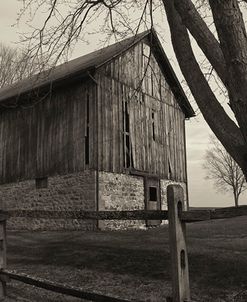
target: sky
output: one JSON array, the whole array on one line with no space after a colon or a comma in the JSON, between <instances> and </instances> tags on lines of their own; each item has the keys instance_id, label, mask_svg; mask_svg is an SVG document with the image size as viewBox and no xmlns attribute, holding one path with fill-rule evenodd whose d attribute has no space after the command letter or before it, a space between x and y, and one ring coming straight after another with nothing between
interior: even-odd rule
<instances>
[{"instance_id":1,"label":"sky","mask_svg":"<svg viewBox=\"0 0 247 302\"><path fill-rule=\"evenodd\" d=\"M200 207L216 207L233 206L233 200L231 193L223 194L216 191L211 181L205 179L207 173L202 168L205 151L208 147L209 140L209 136L212 132L203 119L202 115L199 113L196 117L186 121L187 162L188 172L189 201L191 206ZM15 25L17 19L17 15L21 6L21 1L15 0L10 0L6 1L0 1L0 42L7 44L14 47L18 46L19 37L21 32L27 31L27 26L25 26L24 22L20 23L19 26ZM179 79L181 79L181 74L172 49L169 35L169 31L167 23L162 18L158 16L160 24L163 24L161 30L159 26L158 31L160 35L162 44L167 55ZM103 46L102 43L104 37L97 35L90 35L88 39L87 43L80 42L75 48L72 54L71 58L78 57ZM240 200L240 204L247 204L247 194L242 194ZM193 104L194 108L196 109L195 105Z\"/></svg>"}]
</instances>

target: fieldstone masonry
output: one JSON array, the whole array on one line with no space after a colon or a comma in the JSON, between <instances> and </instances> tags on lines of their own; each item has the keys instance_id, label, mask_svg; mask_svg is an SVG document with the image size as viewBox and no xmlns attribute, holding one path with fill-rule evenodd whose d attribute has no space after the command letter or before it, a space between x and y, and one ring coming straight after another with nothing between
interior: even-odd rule
<instances>
[{"instance_id":1,"label":"fieldstone masonry","mask_svg":"<svg viewBox=\"0 0 247 302\"><path fill-rule=\"evenodd\" d=\"M161 195L161 208L162 210L166 210L168 209L167 196L167 186L171 184L177 184L182 186L184 194L184 198L185 210L187 210L187 198L186 183L179 182L175 182L170 180L161 179L160 181ZM168 221L163 220L162 223L162 224L166 224Z\"/></svg>"},{"instance_id":2,"label":"fieldstone masonry","mask_svg":"<svg viewBox=\"0 0 247 302\"><path fill-rule=\"evenodd\" d=\"M96 210L96 182L95 171L89 170L75 174L59 175L48 178L48 188L36 189L35 180L29 180L16 183L5 184L0 186L0 196L1 208L5 210L15 209L52 210L74 210ZM60 230L64 229L71 230L79 229L86 230L90 230L94 229L96 225L95 221L85 220L79 220L75 219L71 220L57 219L34 219L14 218L8 220L7 225L9 229L49 230Z\"/></svg>"},{"instance_id":3,"label":"fieldstone masonry","mask_svg":"<svg viewBox=\"0 0 247 302\"><path fill-rule=\"evenodd\" d=\"M118 174L106 172L99 172L99 210L113 210L117 211L132 210L142 210L145 208L144 197L144 181L142 177L135 176L123 174ZM123 229L138 228L145 227L145 221L131 220L125 220L115 221L110 221L99 222L99 228L104 229Z\"/></svg>"},{"instance_id":4,"label":"fieldstone masonry","mask_svg":"<svg viewBox=\"0 0 247 302\"><path fill-rule=\"evenodd\" d=\"M144 189L144 181L143 177L139 176L135 176L126 174L118 174L106 172L99 172L99 210L113 210L117 211L132 210L145 210ZM146 221L126 220L122 220L120 221L105 221L99 223L99 228L104 229L115 229L146 228ZM162 210L167 210L167 186L170 184L178 184L182 186L184 190L184 195L185 201L187 196L186 191L186 184L169 180L162 179L160 180L161 196L161 204ZM166 223L164 220L162 224Z\"/></svg>"},{"instance_id":5,"label":"fieldstone masonry","mask_svg":"<svg viewBox=\"0 0 247 302\"><path fill-rule=\"evenodd\" d=\"M29 180L16 183L5 184L0 186L0 202L1 208L5 210L18 209L41 210L60 210L64 211L69 210L73 211L80 210L94 211L97 209L96 202L97 198L96 185L97 180L96 171L90 170L74 174L58 175L48 178L48 184L47 188L36 188L35 180ZM140 176L136 176L125 174L119 174L107 172L99 172L98 178L99 184L98 188L99 210L119 211L130 210L145 210L144 185L144 178ZM95 230L97 225L96 221L75 219L71 220L59 219L35 219L13 218L8 220L8 229L45 230L74 230L78 229L83 230ZM146 222L134 220L113 220L109 221L99 221L98 226L101 229L135 229L146 228ZM175 183L171 181L162 179L160 180L161 196L161 203L163 211L167 209L167 185ZM186 183L179 183L184 188L185 200L186 198Z\"/></svg>"}]
</instances>

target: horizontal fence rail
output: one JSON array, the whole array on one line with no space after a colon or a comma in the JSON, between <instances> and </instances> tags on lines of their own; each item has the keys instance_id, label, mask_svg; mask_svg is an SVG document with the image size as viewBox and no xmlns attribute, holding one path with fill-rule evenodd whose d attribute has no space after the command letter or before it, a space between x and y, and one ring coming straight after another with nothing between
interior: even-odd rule
<instances>
[{"instance_id":1,"label":"horizontal fence rail","mask_svg":"<svg viewBox=\"0 0 247 302\"><path fill-rule=\"evenodd\" d=\"M86 300L98 302L131 302L128 300L122 299L103 295L95 293L83 291L82 289L59 283L32 276L22 273L10 270L0 270L0 277L3 281L7 281L10 279L22 282L40 288L52 291L58 293L79 298ZM134 302L137 302L137 300L130 300Z\"/></svg>"},{"instance_id":2,"label":"horizontal fence rail","mask_svg":"<svg viewBox=\"0 0 247 302\"><path fill-rule=\"evenodd\" d=\"M10 210L5 213L9 218L12 217L41 218L54 219L73 219L106 220L133 220L164 219L164 220L168 219L168 211L158 211L154 210L148 211L141 210L131 211L58 211L36 210Z\"/></svg>"},{"instance_id":3,"label":"horizontal fence rail","mask_svg":"<svg viewBox=\"0 0 247 302\"><path fill-rule=\"evenodd\" d=\"M168 220L168 210L145 210L123 211L61 211L39 210L10 210L5 212L0 210L0 220L13 217L31 218L56 219L61 219L104 220L163 220ZM231 207L215 209L205 210L194 210L184 211L180 212L179 217L182 222L196 222L208 220L221 219L231 218L241 216L247 215L247 206L241 206L237 207Z\"/></svg>"},{"instance_id":4,"label":"horizontal fence rail","mask_svg":"<svg viewBox=\"0 0 247 302\"><path fill-rule=\"evenodd\" d=\"M233 207L221 208L210 210L196 210L184 211L179 215L181 220L184 222L193 222L210 220L223 219L238 217L239 216L243 216L247 215L247 206L240 206L238 207Z\"/></svg>"}]
</instances>

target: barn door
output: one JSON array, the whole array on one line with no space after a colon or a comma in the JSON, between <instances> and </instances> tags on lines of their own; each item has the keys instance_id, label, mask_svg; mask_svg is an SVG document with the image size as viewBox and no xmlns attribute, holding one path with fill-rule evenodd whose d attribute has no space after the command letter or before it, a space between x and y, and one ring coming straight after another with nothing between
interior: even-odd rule
<instances>
[{"instance_id":1,"label":"barn door","mask_svg":"<svg viewBox=\"0 0 247 302\"><path fill-rule=\"evenodd\" d=\"M160 183L159 178L155 178L147 177L145 179L145 197L146 209L149 210L160 210L161 208L160 187ZM147 220L145 224L149 227L153 226L157 226L161 224L161 220Z\"/></svg>"}]
</instances>

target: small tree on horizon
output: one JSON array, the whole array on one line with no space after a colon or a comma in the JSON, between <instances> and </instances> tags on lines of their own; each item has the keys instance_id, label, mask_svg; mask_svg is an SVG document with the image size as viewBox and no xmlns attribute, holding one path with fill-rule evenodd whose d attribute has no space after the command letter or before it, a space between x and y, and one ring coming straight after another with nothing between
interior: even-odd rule
<instances>
[{"instance_id":1,"label":"small tree on horizon","mask_svg":"<svg viewBox=\"0 0 247 302\"><path fill-rule=\"evenodd\" d=\"M206 151L203 167L208 173L206 179L214 180L214 186L220 191L224 193L230 191L233 193L235 205L237 208L239 205L239 197L242 192L247 189L244 175L241 169L234 159L233 159L221 144L215 137L211 136L210 141L212 147Z\"/></svg>"}]
</instances>

